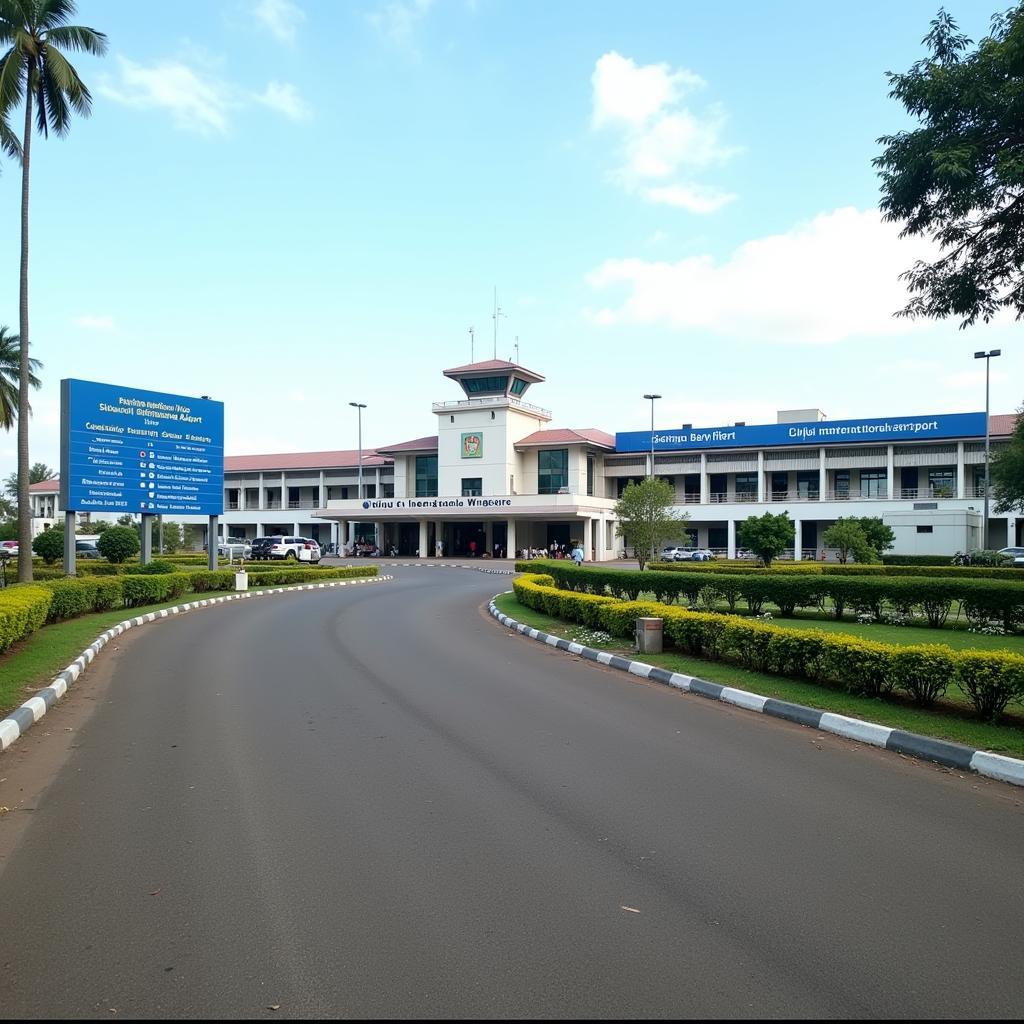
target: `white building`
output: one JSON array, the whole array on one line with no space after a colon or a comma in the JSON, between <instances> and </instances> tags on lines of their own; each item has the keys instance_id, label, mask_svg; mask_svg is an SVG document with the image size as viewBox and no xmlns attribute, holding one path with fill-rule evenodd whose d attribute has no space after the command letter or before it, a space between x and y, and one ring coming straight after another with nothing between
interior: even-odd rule
<instances>
[{"instance_id":1,"label":"white building","mask_svg":"<svg viewBox=\"0 0 1024 1024\"><path fill-rule=\"evenodd\" d=\"M545 378L519 364L490 360L443 371L462 388L463 398L433 403L436 434L363 452L361 494L358 489L359 453L354 450L228 457L225 461L224 535L252 537L278 533L313 537L323 544L365 539L408 556L513 553L525 547L545 548L553 541L581 543L589 559L610 560L623 550L615 531L614 505L626 484L650 472L653 447L653 472L673 485L678 506L689 518L678 540L734 556L737 526L750 515L786 511L796 524L795 558L820 558L823 532L841 516L879 516L895 530L897 554L946 554L981 546L984 467L984 414L945 414L887 420L829 421L817 410L781 411L777 424L635 432L612 435L598 429L551 429L551 411L525 402L525 393ZM36 530L61 517L56 481L31 487ZM1011 515L990 517L990 547L1021 543L1024 522ZM997 450L1013 432L1014 415L990 417L992 448Z\"/></svg>"}]
</instances>

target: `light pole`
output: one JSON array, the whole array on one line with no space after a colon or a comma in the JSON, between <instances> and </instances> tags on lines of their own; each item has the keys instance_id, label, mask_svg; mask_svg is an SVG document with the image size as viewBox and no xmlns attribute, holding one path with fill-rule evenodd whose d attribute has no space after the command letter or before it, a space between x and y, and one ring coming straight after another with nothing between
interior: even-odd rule
<instances>
[{"instance_id":1,"label":"light pole","mask_svg":"<svg viewBox=\"0 0 1024 1024\"><path fill-rule=\"evenodd\" d=\"M649 476L653 478L654 472L654 401L663 397L659 394L644 394L643 398L651 401L651 428L650 451L650 465Z\"/></svg>"},{"instance_id":2,"label":"light pole","mask_svg":"<svg viewBox=\"0 0 1024 1024\"><path fill-rule=\"evenodd\" d=\"M363 450L362 445L361 422L361 416L362 410L366 408L366 404L355 402L349 402L349 405L357 409L358 421L358 458L357 481L357 499L362 500L363 495L362 472ZM355 532L353 529L353 535L352 539L354 544L355 538Z\"/></svg>"},{"instance_id":3,"label":"light pole","mask_svg":"<svg viewBox=\"0 0 1024 1024\"><path fill-rule=\"evenodd\" d=\"M992 357L998 357L1002 354L1000 349L995 349L988 352L981 351L974 353L974 359L986 359L985 417L985 464L983 514L983 548L988 551L989 545L989 499L990 477L990 439L989 416L989 392L990 362Z\"/></svg>"}]
</instances>

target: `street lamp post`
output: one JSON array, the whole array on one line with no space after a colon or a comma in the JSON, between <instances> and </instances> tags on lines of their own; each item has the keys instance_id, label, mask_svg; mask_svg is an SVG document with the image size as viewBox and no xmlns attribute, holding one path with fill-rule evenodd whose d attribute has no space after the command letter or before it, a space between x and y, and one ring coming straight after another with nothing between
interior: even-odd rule
<instances>
[{"instance_id":1,"label":"street lamp post","mask_svg":"<svg viewBox=\"0 0 1024 1024\"><path fill-rule=\"evenodd\" d=\"M974 359L986 359L985 418L985 465L983 511L983 549L989 550L989 504L990 474L990 438L989 415L989 394L990 364L991 358L998 357L1002 354L1000 349L995 349L988 352L981 351L974 353Z\"/></svg>"},{"instance_id":2,"label":"street lamp post","mask_svg":"<svg viewBox=\"0 0 1024 1024\"><path fill-rule=\"evenodd\" d=\"M360 501L363 496L362 472L363 454L361 426L361 411L367 407L365 403L349 402L349 405L357 409L358 421L358 457L357 480L357 496ZM353 543L355 539L354 530L353 531Z\"/></svg>"},{"instance_id":3,"label":"street lamp post","mask_svg":"<svg viewBox=\"0 0 1024 1024\"><path fill-rule=\"evenodd\" d=\"M663 397L658 394L644 394L643 398L651 401L651 428L650 451L650 459L649 476L653 478L654 474L654 401Z\"/></svg>"}]
</instances>

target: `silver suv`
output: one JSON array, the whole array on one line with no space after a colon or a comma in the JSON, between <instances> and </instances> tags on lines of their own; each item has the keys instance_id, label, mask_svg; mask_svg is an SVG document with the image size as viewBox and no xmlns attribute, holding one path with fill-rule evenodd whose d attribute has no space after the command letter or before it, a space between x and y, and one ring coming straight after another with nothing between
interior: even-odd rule
<instances>
[{"instance_id":1,"label":"silver suv","mask_svg":"<svg viewBox=\"0 0 1024 1024\"><path fill-rule=\"evenodd\" d=\"M308 538L293 536L274 536L269 539L269 545L266 549L266 556L271 559L303 561L318 564L322 555L318 543Z\"/></svg>"}]
</instances>

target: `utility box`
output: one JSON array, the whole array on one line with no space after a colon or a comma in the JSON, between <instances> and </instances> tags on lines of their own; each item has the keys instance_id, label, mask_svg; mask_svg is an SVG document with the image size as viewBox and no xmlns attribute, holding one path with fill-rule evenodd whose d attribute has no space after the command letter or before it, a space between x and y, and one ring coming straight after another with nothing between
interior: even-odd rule
<instances>
[{"instance_id":1,"label":"utility box","mask_svg":"<svg viewBox=\"0 0 1024 1024\"><path fill-rule=\"evenodd\" d=\"M663 653L663 618L637 618L636 623L636 646L639 653Z\"/></svg>"},{"instance_id":2,"label":"utility box","mask_svg":"<svg viewBox=\"0 0 1024 1024\"><path fill-rule=\"evenodd\" d=\"M235 572L235 592L248 591L248 574L245 570Z\"/></svg>"}]
</instances>

